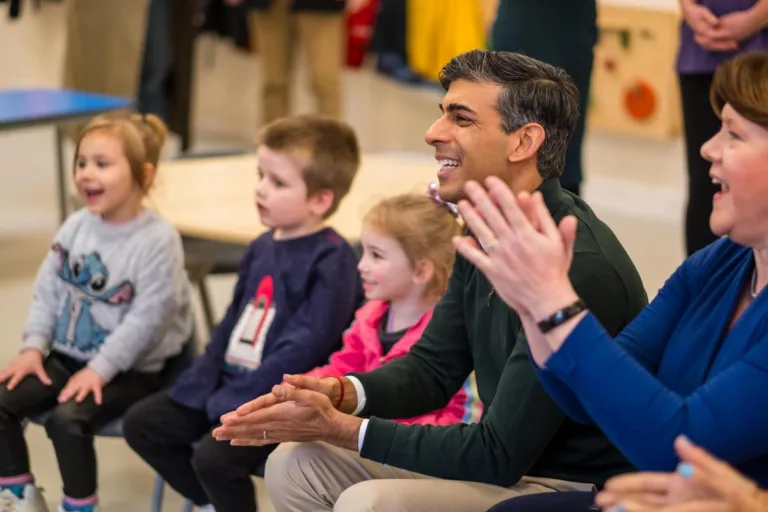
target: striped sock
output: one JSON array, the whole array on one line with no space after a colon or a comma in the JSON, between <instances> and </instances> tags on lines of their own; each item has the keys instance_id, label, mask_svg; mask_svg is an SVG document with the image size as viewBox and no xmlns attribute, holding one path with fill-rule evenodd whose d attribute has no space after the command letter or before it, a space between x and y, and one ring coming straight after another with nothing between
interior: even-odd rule
<instances>
[{"instance_id":1,"label":"striped sock","mask_svg":"<svg viewBox=\"0 0 768 512\"><path fill-rule=\"evenodd\" d=\"M95 494L90 497L82 499L77 499L64 496L62 503L62 510L68 512L95 512L98 501L97 495Z\"/></svg>"},{"instance_id":2,"label":"striped sock","mask_svg":"<svg viewBox=\"0 0 768 512\"><path fill-rule=\"evenodd\" d=\"M25 486L34 482L34 478L32 474L28 473L27 474L10 477L0 477L0 491L9 490L20 499L23 499Z\"/></svg>"}]
</instances>

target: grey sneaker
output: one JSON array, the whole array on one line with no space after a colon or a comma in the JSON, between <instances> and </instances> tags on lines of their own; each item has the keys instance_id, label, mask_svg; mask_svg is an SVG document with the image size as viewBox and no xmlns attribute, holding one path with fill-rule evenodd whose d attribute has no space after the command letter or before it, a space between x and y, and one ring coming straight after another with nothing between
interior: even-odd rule
<instances>
[{"instance_id":1,"label":"grey sneaker","mask_svg":"<svg viewBox=\"0 0 768 512\"><path fill-rule=\"evenodd\" d=\"M24 489L24 499L19 498L9 490L2 491L0 494L0 512L50 512L39 489L32 484L27 484Z\"/></svg>"}]
</instances>

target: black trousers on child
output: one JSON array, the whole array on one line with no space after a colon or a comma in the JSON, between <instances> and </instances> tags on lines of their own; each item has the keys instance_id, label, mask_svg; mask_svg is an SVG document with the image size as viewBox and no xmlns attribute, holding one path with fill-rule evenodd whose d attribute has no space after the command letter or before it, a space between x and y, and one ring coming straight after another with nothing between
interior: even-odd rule
<instances>
[{"instance_id":1,"label":"black trousers on child","mask_svg":"<svg viewBox=\"0 0 768 512\"><path fill-rule=\"evenodd\" d=\"M216 441L210 434L213 426L204 411L186 407L174 401L163 391L137 403L126 415L124 429L126 441L172 488L199 506L211 503L218 512L242 512L255 511L257 507L255 491L251 477L261 463L265 461L275 446L253 447L233 447L227 442Z\"/></svg>"},{"instance_id":2,"label":"black trousers on child","mask_svg":"<svg viewBox=\"0 0 768 512\"><path fill-rule=\"evenodd\" d=\"M160 375L129 371L118 375L104 387L101 406L96 404L91 394L79 404L73 400L59 405L57 398L71 376L84 367L84 363L54 352L44 361L44 367L53 384L47 387L35 376L28 376L10 392L5 384L0 385L0 477L11 477L30 473L30 463L21 423L24 419L51 410L44 427L54 446L63 482L63 489L65 496L80 499L92 496L97 491L97 464L93 441L94 433L113 420L122 416L132 404L160 389Z\"/></svg>"},{"instance_id":3,"label":"black trousers on child","mask_svg":"<svg viewBox=\"0 0 768 512\"><path fill-rule=\"evenodd\" d=\"M709 91L713 78L713 74L679 75L684 128L684 133L688 173L688 196L685 221L685 229L686 251L688 256L717 240L717 236L712 233L709 222L713 206L712 201L717 188L712 184L709 175L711 164L701 156L701 146L720 130L721 121L711 108L709 100Z\"/></svg>"}]
</instances>

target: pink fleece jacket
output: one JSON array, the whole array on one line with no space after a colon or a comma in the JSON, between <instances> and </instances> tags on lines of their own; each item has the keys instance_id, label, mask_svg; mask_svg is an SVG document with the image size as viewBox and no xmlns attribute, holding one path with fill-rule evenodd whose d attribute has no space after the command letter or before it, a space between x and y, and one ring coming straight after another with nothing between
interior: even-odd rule
<instances>
[{"instance_id":1,"label":"pink fleece jacket","mask_svg":"<svg viewBox=\"0 0 768 512\"><path fill-rule=\"evenodd\" d=\"M403 357L420 338L432 315L432 310L427 311L414 326L410 328L385 356L378 336L379 326L389 307L388 302L372 300L358 309L355 316L355 321L343 336L343 347L331 355L328 365L315 368L307 374L318 378L334 376L343 376L349 373L371 371L396 358ZM472 383L470 378L451 400L445 408L413 418L396 420L405 424L419 424L448 425L463 422L478 421L481 405L474 392Z\"/></svg>"}]
</instances>

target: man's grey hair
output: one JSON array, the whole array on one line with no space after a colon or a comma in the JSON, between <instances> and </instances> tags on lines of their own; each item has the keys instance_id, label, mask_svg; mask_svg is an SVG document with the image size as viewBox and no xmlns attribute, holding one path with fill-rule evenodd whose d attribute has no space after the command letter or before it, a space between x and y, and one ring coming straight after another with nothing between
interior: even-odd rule
<instances>
[{"instance_id":1,"label":"man's grey hair","mask_svg":"<svg viewBox=\"0 0 768 512\"><path fill-rule=\"evenodd\" d=\"M452 82L462 79L478 83L496 83L502 87L498 96L497 109L502 119L502 128L507 135L529 123L536 123L544 127L545 139L537 154L537 165L540 175L544 178L559 177L563 172L568 144L579 116L579 93L571 78L564 70L519 53L484 50L473 50L457 56L442 68L439 77L442 87L447 91Z\"/></svg>"}]
</instances>

